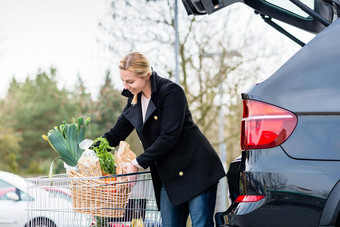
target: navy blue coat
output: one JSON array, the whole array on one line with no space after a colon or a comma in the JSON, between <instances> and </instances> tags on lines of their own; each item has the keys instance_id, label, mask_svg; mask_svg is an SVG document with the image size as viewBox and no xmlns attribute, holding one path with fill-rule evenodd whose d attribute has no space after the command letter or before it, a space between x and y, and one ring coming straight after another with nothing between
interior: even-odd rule
<instances>
[{"instance_id":1,"label":"navy blue coat","mask_svg":"<svg viewBox=\"0 0 340 227\"><path fill-rule=\"evenodd\" d=\"M136 105L131 105L133 95L127 90L123 90L122 95L128 97L127 104L115 125L107 132L103 135L113 147L117 146L121 140L125 140L128 135L135 129L143 145L144 152L136 158L138 162L143 168L150 168L158 206L160 199L160 188L163 183L172 204L176 206L199 194L218 182L225 174L222 164L215 150L193 121L183 89L177 84L167 79L158 76L156 72L153 72L151 78L151 86L152 92L144 123L143 124L141 105L141 94L138 95L138 101Z\"/></svg>"}]
</instances>

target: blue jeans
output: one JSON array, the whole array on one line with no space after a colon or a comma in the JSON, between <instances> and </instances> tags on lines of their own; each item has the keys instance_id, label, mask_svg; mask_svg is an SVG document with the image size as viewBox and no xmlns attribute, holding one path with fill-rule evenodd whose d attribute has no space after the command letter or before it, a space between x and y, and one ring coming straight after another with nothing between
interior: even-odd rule
<instances>
[{"instance_id":1,"label":"blue jeans","mask_svg":"<svg viewBox=\"0 0 340 227\"><path fill-rule=\"evenodd\" d=\"M213 218L216 200L217 184L215 184L207 190L203 192L197 196L180 205L173 207L169 199L163 184L161 188L160 201L160 205L162 220L162 227L185 227L187 220L189 214L190 214L192 225L194 227L213 227L214 223Z\"/></svg>"}]
</instances>

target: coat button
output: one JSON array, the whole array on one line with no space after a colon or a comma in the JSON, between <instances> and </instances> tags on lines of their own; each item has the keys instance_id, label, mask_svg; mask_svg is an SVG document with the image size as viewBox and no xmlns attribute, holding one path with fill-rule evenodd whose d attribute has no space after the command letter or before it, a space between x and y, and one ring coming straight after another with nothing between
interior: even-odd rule
<instances>
[{"instance_id":1,"label":"coat button","mask_svg":"<svg viewBox=\"0 0 340 227\"><path fill-rule=\"evenodd\" d=\"M179 176L183 176L184 173L181 171L179 172Z\"/></svg>"},{"instance_id":2,"label":"coat button","mask_svg":"<svg viewBox=\"0 0 340 227\"><path fill-rule=\"evenodd\" d=\"M158 120L158 117L156 116L153 117L155 118L153 119Z\"/></svg>"}]
</instances>

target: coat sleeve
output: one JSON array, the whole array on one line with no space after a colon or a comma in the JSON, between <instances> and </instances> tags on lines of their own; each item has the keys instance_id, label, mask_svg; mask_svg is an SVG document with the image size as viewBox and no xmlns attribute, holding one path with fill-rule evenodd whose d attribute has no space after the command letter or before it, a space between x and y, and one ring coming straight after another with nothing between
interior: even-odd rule
<instances>
[{"instance_id":1,"label":"coat sleeve","mask_svg":"<svg viewBox=\"0 0 340 227\"><path fill-rule=\"evenodd\" d=\"M168 154L172 149L178 145L184 122L186 111L188 106L185 94L182 88L175 83L171 83L161 89L160 96L162 100L160 119L161 120L160 133L158 137L155 140L141 155L137 157L137 161L142 168L147 168L153 163Z\"/></svg>"},{"instance_id":2,"label":"coat sleeve","mask_svg":"<svg viewBox=\"0 0 340 227\"><path fill-rule=\"evenodd\" d=\"M132 124L126 119L123 113L129 108L131 107L130 100L131 99L129 99L127 104L124 109L122 114L119 117L117 121L113 127L107 132L101 137L103 137L107 139L111 147L115 147L119 145L120 141L124 141L130 134L133 130L134 128Z\"/></svg>"}]
</instances>

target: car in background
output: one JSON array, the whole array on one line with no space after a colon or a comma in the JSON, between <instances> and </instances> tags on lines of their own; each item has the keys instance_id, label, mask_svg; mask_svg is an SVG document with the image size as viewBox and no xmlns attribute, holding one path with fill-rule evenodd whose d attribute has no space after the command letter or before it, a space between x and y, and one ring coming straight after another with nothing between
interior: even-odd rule
<instances>
[{"instance_id":1,"label":"car in background","mask_svg":"<svg viewBox=\"0 0 340 227\"><path fill-rule=\"evenodd\" d=\"M28 191L29 182L26 182L24 178L9 172L0 171L0 227L40 227L47 226L45 227L67 226L89 226L85 224L88 218L83 215L76 219L74 215L69 217L69 221L67 220L68 216L61 212L57 213L51 212L35 211L31 208L37 208L42 207L46 210L49 204L52 207L57 206L62 207L66 210L72 208L70 195L67 189L61 188L40 188L34 187L34 191ZM76 220L77 221L76 225L71 224Z\"/></svg>"},{"instance_id":2,"label":"car in background","mask_svg":"<svg viewBox=\"0 0 340 227\"><path fill-rule=\"evenodd\" d=\"M216 220L217 226L259 226L263 227L298 226L340 226L340 52L338 46L340 35L340 0L334 0L228 0L182 0L188 14L200 15L211 14L235 2L241 2L254 9L256 14L262 17L264 21L303 47L272 75L264 81L255 85L248 91L242 95L243 103L243 115L241 127L241 144L242 152L241 161L233 163L227 175L232 199L232 203L227 211L216 214ZM280 21L312 33L318 34L309 43L305 44L272 19Z\"/></svg>"}]
</instances>

